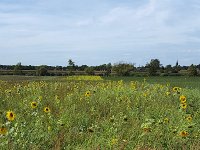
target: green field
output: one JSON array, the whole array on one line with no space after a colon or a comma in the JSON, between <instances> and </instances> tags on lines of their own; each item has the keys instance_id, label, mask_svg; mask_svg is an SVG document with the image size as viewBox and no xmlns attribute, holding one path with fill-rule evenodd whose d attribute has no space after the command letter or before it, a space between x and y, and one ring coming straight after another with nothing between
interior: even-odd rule
<instances>
[{"instance_id":1,"label":"green field","mask_svg":"<svg viewBox=\"0 0 200 150\"><path fill-rule=\"evenodd\" d=\"M195 88L199 88L200 90L200 77L190 77L184 76L176 77L167 77L169 76L163 77L158 76L156 77L102 77L106 80L110 80L115 81L123 80L125 82L136 81L143 82L144 80L149 83L152 84L156 83L157 84L162 84L164 85L169 84L173 87L174 86L178 86L186 88L191 88L189 89ZM64 80L65 82L65 77L46 77L28 76L11 76L3 75L5 76L0 76L0 80L7 81L17 82L24 81L62 81Z\"/></svg>"},{"instance_id":2,"label":"green field","mask_svg":"<svg viewBox=\"0 0 200 150\"><path fill-rule=\"evenodd\" d=\"M0 108L0 149L23 150L29 149L38 150L44 150L48 149L57 150L117 150L176 149L200 149L200 101L199 78L171 77L149 77L145 78L133 77L107 77L89 76L85 77L81 76L71 77L39 77L17 76L0 76L0 99L1 103Z\"/></svg>"}]
</instances>

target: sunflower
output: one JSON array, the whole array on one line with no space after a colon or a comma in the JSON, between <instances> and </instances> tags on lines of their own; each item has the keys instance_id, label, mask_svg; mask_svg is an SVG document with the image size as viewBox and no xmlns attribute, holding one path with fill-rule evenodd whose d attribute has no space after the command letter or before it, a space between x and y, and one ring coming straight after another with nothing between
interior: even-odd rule
<instances>
[{"instance_id":1,"label":"sunflower","mask_svg":"<svg viewBox=\"0 0 200 150\"><path fill-rule=\"evenodd\" d=\"M88 90L85 94L86 97L89 97L91 94L90 90L89 92Z\"/></svg>"},{"instance_id":2,"label":"sunflower","mask_svg":"<svg viewBox=\"0 0 200 150\"><path fill-rule=\"evenodd\" d=\"M169 119L168 118L164 118L164 122L163 120L164 123L169 123Z\"/></svg>"},{"instance_id":3,"label":"sunflower","mask_svg":"<svg viewBox=\"0 0 200 150\"><path fill-rule=\"evenodd\" d=\"M49 113L50 112L50 108L49 107L45 107L44 110L45 113Z\"/></svg>"},{"instance_id":4,"label":"sunflower","mask_svg":"<svg viewBox=\"0 0 200 150\"><path fill-rule=\"evenodd\" d=\"M179 87L173 87L173 91L176 92L179 90Z\"/></svg>"},{"instance_id":5,"label":"sunflower","mask_svg":"<svg viewBox=\"0 0 200 150\"><path fill-rule=\"evenodd\" d=\"M8 111L6 114L6 116L9 121L13 121L15 119L15 115L12 111Z\"/></svg>"},{"instance_id":6,"label":"sunflower","mask_svg":"<svg viewBox=\"0 0 200 150\"><path fill-rule=\"evenodd\" d=\"M192 116L189 116L185 119L190 122L192 121Z\"/></svg>"},{"instance_id":7,"label":"sunflower","mask_svg":"<svg viewBox=\"0 0 200 150\"><path fill-rule=\"evenodd\" d=\"M151 132L151 128L147 127L143 127L143 131L146 132Z\"/></svg>"},{"instance_id":8,"label":"sunflower","mask_svg":"<svg viewBox=\"0 0 200 150\"><path fill-rule=\"evenodd\" d=\"M0 130L0 135L6 135L7 131L8 130L4 127L1 127Z\"/></svg>"},{"instance_id":9,"label":"sunflower","mask_svg":"<svg viewBox=\"0 0 200 150\"><path fill-rule=\"evenodd\" d=\"M187 108L187 104L186 103L182 103L181 106L182 109L186 109Z\"/></svg>"},{"instance_id":10,"label":"sunflower","mask_svg":"<svg viewBox=\"0 0 200 150\"><path fill-rule=\"evenodd\" d=\"M37 107L37 103L36 102L32 102L31 105L32 108L36 108Z\"/></svg>"},{"instance_id":11,"label":"sunflower","mask_svg":"<svg viewBox=\"0 0 200 150\"><path fill-rule=\"evenodd\" d=\"M178 134L182 137L187 137L189 135L187 131L182 131Z\"/></svg>"},{"instance_id":12,"label":"sunflower","mask_svg":"<svg viewBox=\"0 0 200 150\"><path fill-rule=\"evenodd\" d=\"M186 103L186 97L183 95L181 95L180 98L179 98L181 103Z\"/></svg>"}]
</instances>

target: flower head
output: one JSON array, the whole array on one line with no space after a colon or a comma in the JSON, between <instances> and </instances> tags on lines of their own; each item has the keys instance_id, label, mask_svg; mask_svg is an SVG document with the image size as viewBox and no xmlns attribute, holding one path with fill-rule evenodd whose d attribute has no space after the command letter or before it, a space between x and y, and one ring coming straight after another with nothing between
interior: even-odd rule
<instances>
[{"instance_id":1,"label":"flower head","mask_svg":"<svg viewBox=\"0 0 200 150\"><path fill-rule=\"evenodd\" d=\"M4 127L1 127L0 130L0 135L6 135L7 131L8 130Z\"/></svg>"},{"instance_id":2,"label":"flower head","mask_svg":"<svg viewBox=\"0 0 200 150\"><path fill-rule=\"evenodd\" d=\"M164 123L169 123L169 119L168 118L164 118Z\"/></svg>"},{"instance_id":3,"label":"flower head","mask_svg":"<svg viewBox=\"0 0 200 150\"><path fill-rule=\"evenodd\" d=\"M185 119L190 122L192 121L192 116L189 116Z\"/></svg>"},{"instance_id":4,"label":"flower head","mask_svg":"<svg viewBox=\"0 0 200 150\"><path fill-rule=\"evenodd\" d=\"M37 107L37 103L36 102L32 102L31 105L32 108L36 108Z\"/></svg>"},{"instance_id":5,"label":"flower head","mask_svg":"<svg viewBox=\"0 0 200 150\"><path fill-rule=\"evenodd\" d=\"M187 131L182 131L178 134L182 137L187 137L189 135Z\"/></svg>"},{"instance_id":6,"label":"flower head","mask_svg":"<svg viewBox=\"0 0 200 150\"><path fill-rule=\"evenodd\" d=\"M147 132L151 132L151 128L149 127L143 127L143 131L147 133Z\"/></svg>"},{"instance_id":7,"label":"flower head","mask_svg":"<svg viewBox=\"0 0 200 150\"><path fill-rule=\"evenodd\" d=\"M6 117L9 121L13 121L14 120L16 115L11 111L9 111L6 113Z\"/></svg>"},{"instance_id":8,"label":"flower head","mask_svg":"<svg viewBox=\"0 0 200 150\"><path fill-rule=\"evenodd\" d=\"M186 109L187 108L187 104L185 103L181 103L181 107L182 109Z\"/></svg>"},{"instance_id":9,"label":"flower head","mask_svg":"<svg viewBox=\"0 0 200 150\"><path fill-rule=\"evenodd\" d=\"M171 94L168 90L166 93L167 97L168 96Z\"/></svg>"},{"instance_id":10,"label":"flower head","mask_svg":"<svg viewBox=\"0 0 200 150\"><path fill-rule=\"evenodd\" d=\"M181 95L180 98L179 98L181 103L186 103L186 97L183 95Z\"/></svg>"},{"instance_id":11,"label":"flower head","mask_svg":"<svg viewBox=\"0 0 200 150\"><path fill-rule=\"evenodd\" d=\"M85 94L86 98L87 97L91 96L91 92L89 91L88 90Z\"/></svg>"},{"instance_id":12,"label":"flower head","mask_svg":"<svg viewBox=\"0 0 200 150\"><path fill-rule=\"evenodd\" d=\"M49 107L45 107L44 110L45 113L49 113L50 112L50 108Z\"/></svg>"},{"instance_id":13,"label":"flower head","mask_svg":"<svg viewBox=\"0 0 200 150\"><path fill-rule=\"evenodd\" d=\"M179 87L173 87L173 91L176 92L179 90Z\"/></svg>"}]
</instances>

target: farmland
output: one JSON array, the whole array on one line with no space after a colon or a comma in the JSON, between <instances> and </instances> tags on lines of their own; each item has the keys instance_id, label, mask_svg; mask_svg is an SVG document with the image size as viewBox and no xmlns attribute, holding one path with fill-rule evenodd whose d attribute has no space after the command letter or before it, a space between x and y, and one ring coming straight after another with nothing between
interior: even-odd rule
<instances>
[{"instance_id":1,"label":"farmland","mask_svg":"<svg viewBox=\"0 0 200 150\"><path fill-rule=\"evenodd\" d=\"M200 95L199 87L200 79L197 77L106 77L93 76L51 77L36 77L14 76L0 76L0 98L1 102L0 109L0 146L4 149L32 149L36 150L45 149L53 149L57 150L62 149L84 150L103 149L125 150L140 149L200 149Z\"/></svg>"}]
</instances>

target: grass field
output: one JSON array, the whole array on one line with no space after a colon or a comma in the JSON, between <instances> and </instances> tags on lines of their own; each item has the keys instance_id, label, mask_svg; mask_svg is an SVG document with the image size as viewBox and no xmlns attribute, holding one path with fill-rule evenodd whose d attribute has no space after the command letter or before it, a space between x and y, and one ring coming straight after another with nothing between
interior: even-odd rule
<instances>
[{"instance_id":1,"label":"grass field","mask_svg":"<svg viewBox=\"0 0 200 150\"><path fill-rule=\"evenodd\" d=\"M156 83L157 84L162 84L164 85L169 84L173 87L174 86L178 86L180 87L193 89L194 88L199 88L200 90L200 77L190 77L186 76L174 77L161 77L158 76L154 77L103 77L104 80L108 80L115 81L123 80L125 82L136 81L143 82L144 80L149 83L152 84ZM61 81L65 81L65 77L46 77L28 76L8 76L4 75L6 76L0 76L0 80L7 81L15 82L26 81Z\"/></svg>"},{"instance_id":2,"label":"grass field","mask_svg":"<svg viewBox=\"0 0 200 150\"><path fill-rule=\"evenodd\" d=\"M2 150L13 149L19 150L23 149L44 150L48 149L59 150L63 149L72 150L127 150L166 149L200 149L200 101L199 78L177 77L153 77L149 78L123 77L108 77L102 78L97 76L79 77L34 77L12 76L0 76L0 99L1 103L0 108L0 147Z\"/></svg>"}]
</instances>

